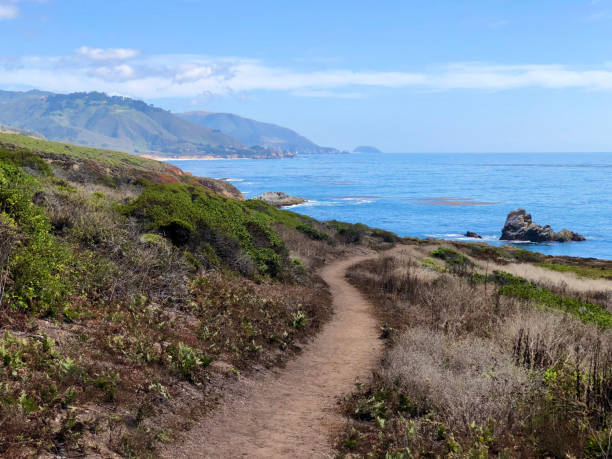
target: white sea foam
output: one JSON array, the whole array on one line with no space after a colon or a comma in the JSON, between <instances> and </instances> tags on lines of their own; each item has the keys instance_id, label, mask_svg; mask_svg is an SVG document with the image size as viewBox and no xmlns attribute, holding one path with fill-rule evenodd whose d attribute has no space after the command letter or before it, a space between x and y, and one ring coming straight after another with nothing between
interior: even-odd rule
<instances>
[{"instance_id":1,"label":"white sea foam","mask_svg":"<svg viewBox=\"0 0 612 459\"><path fill-rule=\"evenodd\" d=\"M290 206L284 207L287 209L295 208L312 207L322 207L337 206L341 204L340 202L336 201L326 201L308 200L306 202Z\"/></svg>"}]
</instances>

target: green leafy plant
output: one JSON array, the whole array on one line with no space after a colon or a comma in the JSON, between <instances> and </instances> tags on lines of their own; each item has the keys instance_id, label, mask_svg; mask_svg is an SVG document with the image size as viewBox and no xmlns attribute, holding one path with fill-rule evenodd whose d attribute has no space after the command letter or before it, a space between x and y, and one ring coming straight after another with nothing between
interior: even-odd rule
<instances>
[{"instance_id":1,"label":"green leafy plant","mask_svg":"<svg viewBox=\"0 0 612 459\"><path fill-rule=\"evenodd\" d=\"M207 366L211 363L212 359L203 355L201 352L181 342L177 342L179 343L168 348L168 353L171 357L172 365L187 379L193 381L199 368Z\"/></svg>"},{"instance_id":2,"label":"green leafy plant","mask_svg":"<svg viewBox=\"0 0 612 459\"><path fill-rule=\"evenodd\" d=\"M308 319L306 315L303 311L298 311L293 314L292 326L297 329L298 328L304 327L306 324Z\"/></svg>"},{"instance_id":3,"label":"green leafy plant","mask_svg":"<svg viewBox=\"0 0 612 459\"><path fill-rule=\"evenodd\" d=\"M450 248L440 247L434 251L430 254L434 257L442 260L453 270L463 270L469 267L473 267L473 264L466 256L455 250Z\"/></svg>"}]
</instances>

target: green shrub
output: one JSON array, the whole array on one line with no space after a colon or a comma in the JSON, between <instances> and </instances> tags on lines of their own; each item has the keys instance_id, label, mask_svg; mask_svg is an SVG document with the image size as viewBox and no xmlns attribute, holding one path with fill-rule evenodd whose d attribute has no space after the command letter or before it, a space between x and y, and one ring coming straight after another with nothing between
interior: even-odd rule
<instances>
[{"instance_id":1,"label":"green shrub","mask_svg":"<svg viewBox=\"0 0 612 459\"><path fill-rule=\"evenodd\" d=\"M21 237L9 260L9 270L12 283L7 290L6 298L14 308L54 311L65 302L71 291L70 277L73 273L74 263L70 249L59 241L52 235L49 220L43 210L32 202L35 193L40 187L39 183L32 177L26 174L14 165L0 162L0 210L3 222L12 226Z\"/></svg>"},{"instance_id":2,"label":"green shrub","mask_svg":"<svg viewBox=\"0 0 612 459\"><path fill-rule=\"evenodd\" d=\"M317 230L311 226L306 224L301 224L296 227L296 229L304 234L313 240L325 241L329 241L331 240L330 236L326 233Z\"/></svg>"},{"instance_id":3,"label":"green shrub","mask_svg":"<svg viewBox=\"0 0 612 459\"><path fill-rule=\"evenodd\" d=\"M423 267L431 269L438 272L444 272L445 268L436 263L432 258L427 257L422 260L422 265Z\"/></svg>"},{"instance_id":4,"label":"green shrub","mask_svg":"<svg viewBox=\"0 0 612 459\"><path fill-rule=\"evenodd\" d=\"M303 225L311 226L317 221L310 217L286 210L279 209L261 200L253 199L245 201L244 205L250 209L266 215L275 223L281 224L287 227L296 229L298 226Z\"/></svg>"},{"instance_id":5,"label":"green shrub","mask_svg":"<svg viewBox=\"0 0 612 459\"><path fill-rule=\"evenodd\" d=\"M210 267L216 267L220 265L220 261L216 253L213 248L209 243L205 243L203 249L203 253Z\"/></svg>"},{"instance_id":6,"label":"green shrub","mask_svg":"<svg viewBox=\"0 0 612 459\"><path fill-rule=\"evenodd\" d=\"M14 151L0 148L0 162L7 163L20 168L26 168L37 171L44 176L52 176L53 174L49 166L40 156L26 150Z\"/></svg>"},{"instance_id":7,"label":"green shrub","mask_svg":"<svg viewBox=\"0 0 612 459\"><path fill-rule=\"evenodd\" d=\"M292 322L292 326L297 329L303 327L307 324L307 319L308 321L306 314L302 311L298 311L294 313L293 312Z\"/></svg>"},{"instance_id":8,"label":"green shrub","mask_svg":"<svg viewBox=\"0 0 612 459\"><path fill-rule=\"evenodd\" d=\"M541 261L544 256L536 252L531 251L523 249L518 249L514 248L511 252L512 256L518 261L523 262L537 262Z\"/></svg>"},{"instance_id":9,"label":"green shrub","mask_svg":"<svg viewBox=\"0 0 612 459\"><path fill-rule=\"evenodd\" d=\"M473 264L466 256L451 248L440 247L434 251L430 254L434 257L444 260L450 268L455 269L462 269L473 266Z\"/></svg>"},{"instance_id":10,"label":"green shrub","mask_svg":"<svg viewBox=\"0 0 612 459\"><path fill-rule=\"evenodd\" d=\"M168 348L168 353L171 357L173 366L188 380L193 381L199 368L207 366L211 363L211 358L205 356L199 351L181 342L176 345L173 345Z\"/></svg>"},{"instance_id":11,"label":"green shrub","mask_svg":"<svg viewBox=\"0 0 612 459\"><path fill-rule=\"evenodd\" d=\"M383 242L391 243L395 243L399 241L401 239L394 233L389 231L376 228L372 230L372 237L378 238L383 240Z\"/></svg>"},{"instance_id":12,"label":"green shrub","mask_svg":"<svg viewBox=\"0 0 612 459\"><path fill-rule=\"evenodd\" d=\"M612 268L600 267L601 268L577 265L571 265L558 263L540 262L536 265L547 269L560 272L570 272L575 274L580 277L595 279L603 278L612 280Z\"/></svg>"},{"instance_id":13,"label":"green shrub","mask_svg":"<svg viewBox=\"0 0 612 459\"><path fill-rule=\"evenodd\" d=\"M286 250L281 239L271 228L272 219L266 215L253 210L246 204L211 193L201 187L182 184L156 184L146 183L145 188L139 197L123 208L125 213L144 219L152 229L159 231L171 240L175 245L193 247L192 253L196 254L210 246L218 257L236 267L240 266L240 252L245 253L253 262L261 274L276 276L282 272L282 260L286 255Z\"/></svg>"},{"instance_id":14,"label":"green shrub","mask_svg":"<svg viewBox=\"0 0 612 459\"><path fill-rule=\"evenodd\" d=\"M349 244L356 244L361 243L363 239L368 233L370 229L369 227L363 224L359 223L354 224L333 220L328 222L328 225L337 232L343 242Z\"/></svg>"}]
</instances>

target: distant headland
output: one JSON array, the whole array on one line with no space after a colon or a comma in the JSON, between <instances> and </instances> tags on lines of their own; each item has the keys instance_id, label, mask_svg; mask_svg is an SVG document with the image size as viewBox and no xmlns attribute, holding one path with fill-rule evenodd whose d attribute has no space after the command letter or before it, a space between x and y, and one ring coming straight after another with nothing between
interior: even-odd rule
<instances>
[{"instance_id":1,"label":"distant headland","mask_svg":"<svg viewBox=\"0 0 612 459\"><path fill-rule=\"evenodd\" d=\"M371 146L358 146L352 151L355 153L383 153L382 151L375 147Z\"/></svg>"}]
</instances>

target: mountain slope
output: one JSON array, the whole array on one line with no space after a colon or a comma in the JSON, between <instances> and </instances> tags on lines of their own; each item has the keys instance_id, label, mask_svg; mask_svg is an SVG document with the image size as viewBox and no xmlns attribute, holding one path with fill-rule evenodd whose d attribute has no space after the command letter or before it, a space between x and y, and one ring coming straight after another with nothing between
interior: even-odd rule
<instances>
[{"instance_id":1,"label":"mountain slope","mask_svg":"<svg viewBox=\"0 0 612 459\"><path fill-rule=\"evenodd\" d=\"M200 111L194 111L177 114L187 120L221 132L235 138L247 146L256 146L283 153L332 153L337 151L333 148L321 147L290 129L241 117L233 114L223 113L212 113Z\"/></svg>"},{"instance_id":2,"label":"mountain slope","mask_svg":"<svg viewBox=\"0 0 612 459\"><path fill-rule=\"evenodd\" d=\"M52 140L60 140L93 147L109 148L131 153L173 156L199 156L204 155L241 157L270 156L269 152L244 146L241 142L227 135L199 124L192 123L167 111L136 100L94 92L90 93L76 93L65 95L38 91L18 92L0 91L0 123L15 128L35 131Z\"/></svg>"}]
</instances>

